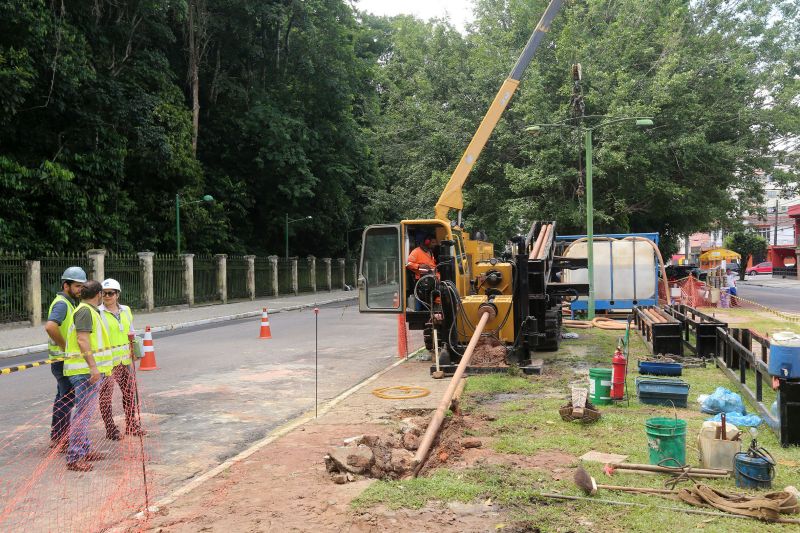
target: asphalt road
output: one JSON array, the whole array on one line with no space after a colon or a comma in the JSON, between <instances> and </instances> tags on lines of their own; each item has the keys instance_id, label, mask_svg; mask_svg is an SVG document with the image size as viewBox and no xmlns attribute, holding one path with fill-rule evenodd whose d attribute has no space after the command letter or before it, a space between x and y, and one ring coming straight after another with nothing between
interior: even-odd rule
<instances>
[{"instance_id":1,"label":"asphalt road","mask_svg":"<svg viewBox=\"0 0 800 533\"><path fill-rule=\"evenodd\" d=\"M768 307L779 310L794 313L800 313L800 286L770 287L752 285L740 284L737 287L738 294L742 297Z\"/></svg>"},{"instance_id":2,"label":"asphalt road","mask_svg":"<svg viewBox=\"0 0 800 533\"><path fill-rule=\"evenodd\" d=\"M319 401L334 397L396 360L396 315L360 314L355 306L349 303L323 307L319 313L318 369L315 373L315 314L311 309L275 314L270 317L273 339L258 340L260 318L229 322L201 329L173 332L153 336L159 370L138 373L143 420L151 434L147 439L153 470L158 477L157 491L163 495L241 451L283 423L313 408L315 400L315 374L318 378ZM0 377L0 480L27 476L29 470L39 470L37 483L47 484L47 476L57 476L56 482L63 482L63 462L45 470L35 465L46 451L49 415L56 384L47 366ZM102 426L95 416L92 438L106 449L115 444L102 438ZM119 388L114 392L114 409L118 425L124 428ZM14 491L0 485L0 495ZM83 480L100 474L79 474ZM61 524L39 523L46 529ZM3 509L0 504L0 530Z\"/></svg>"}]
</instances>

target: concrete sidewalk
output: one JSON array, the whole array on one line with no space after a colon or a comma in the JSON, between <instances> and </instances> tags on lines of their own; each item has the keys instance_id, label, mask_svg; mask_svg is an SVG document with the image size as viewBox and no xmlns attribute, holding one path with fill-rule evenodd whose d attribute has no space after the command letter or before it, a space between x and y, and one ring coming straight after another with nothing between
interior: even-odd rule
<instances>
[{"instance_id":1,"label":"concrete sidewalk","mask_svg":"<svg viewBox=\"0 0 800 533\"><path fill-rule=\"evenodd\" d=\"M134 311L134 320L137 331L143 333L145 326L150 326L153 332L166 331L250 317L260 316L262 308L266 307L270 313L275 313L330 303L356 300L358 293L354 291L338 291L322 292L285 297L240 301L232 303L195 306L179 306L151 312ZM0 359L40 352L46 350L47 337L43 326L35 327L26 326L0 329Z\"/></svg>"},{"instance_id":2,"label":"concrete sidewalk","mask_svg":"<svg viewBox=\"0 0 800 533\"><path fill-rule=\"evenodd\" d=\"M760 287L781 288L800 288L800 279L794 278L788 278L774 277L771 275L748 276L745 280L737 280L737 284Z\"/></svg>"}]
</instances>

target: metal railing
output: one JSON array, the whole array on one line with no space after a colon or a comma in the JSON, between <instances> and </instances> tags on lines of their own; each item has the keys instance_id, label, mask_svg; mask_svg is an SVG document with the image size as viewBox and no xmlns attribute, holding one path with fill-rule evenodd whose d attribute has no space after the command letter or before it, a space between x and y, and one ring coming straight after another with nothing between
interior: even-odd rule
<instances>
[{"instance_id":1,"label":"metal railing","mask_svg":"<svg viewBox=\"0 0 800 533\"><path fill-rule=\"evenodd\" d=\"M786 278L788 277L793 278L797 278L797 269L796 265L791 267L783 267L773 268L773 277L779 277Z\"/></svg>"},{"instance_id":2,"label":"metal railing","mask_svg":"<svg viewBox=\"0 0 800 533\"><path fill-rule=\"evenodd\" d=\"M345 266L345 272L346 282L348 286L355 287L356 284L355 273L357 267L357 260L347 259Z\"/></svg>"},{"instance_id":3,"label":"metal railing","mask_svg":"<svg viewBox=\"0 0 800 533\"><path fill-rule=\"evenodd\" d=\"M279 295L286 295L293 294L292 273L292 259L279 258L278 263L278 275Z\"/></svg>"},{"instance_id":4,"label":"metal railing","mask_svg":"<svg viewBox=\"0 0 800 533\"><path fill-rule=\"evenodd\" d=\"M314 288L313 284L314 278L312 278L311 265L310 261L305 258L298 258L298 269L297 273L298 277L298 293L304 293L313 292Z\"/></svg>"},{"instance_id":5,"label":"metal railing","mask_svg":"<svg viewBox=\"0 0 800 533\"><path fill-rule=\"evenodd\" d=\"M25 260L22 256L14 255L5 255L0 258L0 322L11 322L24 321L28 318L25 306L25 291L24 293L26 270Z\"/></svg>"},{"instance_id":6,"label":"metal railing","mask_svg":"<svg viewBox=\"0 0 800 533\"><path fill-rule=\"evenodd\" d=\"M255 257L255 291L256 297L270 297L274 295L272 264L268 257Z\"/></svg>"},{"instance_id":7,"label":"metal railing","mask_svg":"<svg viewBox=\"0 0 800 533\"><path fill-rule=\"evenodd\" d=\"M81 266L90 278L91 276L91 263L87 256L80 254L73 254L57 255L58 254L39 258L41 267L42 316L46 319L49 307L56 294L61 291L61 277L66 268L73 266Z\"/></svg>"},{"instance_id":8,"label":"metal railing","mask_svg":"<svg viewBox=\"0 0 800 533\"><path fill-rule=\"evenodd\" d=\"M763 403L764 384L770 389L772 383L767 364L770 345L769 339L761 336L749 329L727 328L719 327L715 330L717 334L717 354L716 361L717 365L730 380L737 383L744 396L755 406L759 414L780 439L780 423L778 419L773 417L769 407ZM753 392L747 382L748 375L754 378L756 391ZM758 354L753 352L753 341L761 346Z\"/></svg>"},{"instance_id":9,"label":"metal railing","mask_svg":"<svg viewBox=\"0 0 800 533\"><path fill-rule=\"evenodd\" d=\"M316 263L316 291L326 291L330 290L328 283L328 278L327 273L328 263L324 261L318 259Z\"/></svg>"},{"instance_id":10,"label":"metal railing","mask_svg":"<svg viewBox=\"0 0 800 533\"><path fill-rule=\"evenodd\" d=\"M226 274L227 292L228 299L243 299L249 297L247 285L248 264L248 260L241 256L227 256Z\"/></svg>"},{"instance_id":11,"label":"metal railing","mask_svg":"<svg viewBox=\"0 0 800 533\"><path fill-rule=\"evenodd\" d=\"M343 268L341 262L337 259L333 259L331 266L331 282L333 290L340 290L344 287L341 286L342 282L342 278Z\"/></svg>"},{"instance_id":12,"label":"metal railing","mask_svg":"<svg viewBox=\"0 0 800 533\"><path fill-rule=\"evenodd\" d=\"M193 264L194 290L194 298L196 303L214 301L219 299L219 295L217 287L217 271L216 260L213 256L203 255L198 255L194 257Z\"/></svg>"},{"instance_id":13,"label":"metal railing","mask_svg":"<svg viewBox=\"0 0 800 533\"><path fill-rule=\"evenodd\" d=\"M120 303L128 306L134 309L138 309L144 307L142 284L142 278L140 262L138 255L134 254L121 254L109 253L105 259L105 274L106 278L112 278L118 281L121 287Z\"/></svg>"},{"instance_id":14,"label":"metal railing","mask_svg":"<svg viewBox=\"0 0 800 533\"><path fill-rule=\"evenodd\" d=\"M180 256L172 255L160 255L158 254L153 257L153 280L154 302L155 307L162 306L175 305L186 303L184 272L184 264L183 260Z\"/></svg>"}]
</instances>

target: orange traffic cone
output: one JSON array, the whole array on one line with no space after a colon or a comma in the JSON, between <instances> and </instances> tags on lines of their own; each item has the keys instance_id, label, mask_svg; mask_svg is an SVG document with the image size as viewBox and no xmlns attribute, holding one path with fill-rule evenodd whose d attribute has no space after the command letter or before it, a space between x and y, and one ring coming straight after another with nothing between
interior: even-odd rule
<instances>
[{"instance_id":1,"label":"orange traffic cone","mask_svg":"<svg viewBox=\"0 0 800 533\"><path fill-rule=\"evenodd\" d=\"M268 314L267 312L267 308L263 308L261 320L260 339L271 339L271 333Z\"/></svg>"},{"instance_id":2,"label":"orange traffic cone","mask_svg":"<svg viewBox=\"0 0 800 533\"><path fill-rule=\"evenodd\" d=\"M408 356L407 339L407 330L406 326L405 313L400 313L398 316L398 322L397 326L398 334L397 344L398 354L398 358L404 358ZM400 304L398 293L394 293L394 298L393 307L398 308Z\"/></svg>"},{"instance_id":3,"label":"orange traffic cone","mask_svg":"<svg viewBox=\"0 0 800 533\"><path fill-rule=\"evenodd\" d=\"M158 369L156 362L154 347L150 326L147 326L145 332L143 344L143 348L144 356L140 363L139 370L144 371L154 370Z\"/></svg>"}]
</instances>

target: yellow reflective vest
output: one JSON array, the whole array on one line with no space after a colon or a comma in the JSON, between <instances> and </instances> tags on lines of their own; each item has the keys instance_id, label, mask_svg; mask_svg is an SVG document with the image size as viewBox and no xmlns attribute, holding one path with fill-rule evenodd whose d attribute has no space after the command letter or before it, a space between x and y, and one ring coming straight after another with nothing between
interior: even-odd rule
<instances>
[{"instance_id":1,"label":"yellow reflective vest","mask_svg":"<svg viewBox=\"0 0 800 533\"><path fill-rule=\"evenodd\" d=\"M109 375L113 369L113 357L109 335L100 317L100 313L90 305L82 303L75 308L75 312L83 308L89 309L92 319L92 332L90 336L90 348L98 370L103 374ZM66 352L63 374L67 376L86 374L90 374L90 369L82 353L77 341L77 332L73 320L67 337Z\"/></svg>"},{"instance_id":2,"label":"yellow reflective vest","mask_svg":"<svg viewBox=\"0 0 800 533\"><path fill-rule=\"evenodd\" d=\"M103 323L107 330L111 345L113 360L113 366L124 365L131 365L131 359L130 346L128 336L129 332L133 332L133 317L129 306L119 305L120 313L119 319L102 304L99 309Z\"/></svg>"},{"instance_id":3,"label":"yellow reflective vest","mask_svg":"<svg viewBox=\"0 0 800 533\"><path fill-rule=\"evenodd\" d=\"M65 341L66 341L70 328L73 322L73 315L75 308L72 302L61 294L57 294L51 303L48 312L48 318L57 302L64 302L67 306L67 313L63 321L59 327L60 332ZM48 338L48 352L49 358L63 358L65 353L52 339Z\"/></svg>"}]
</instances>

